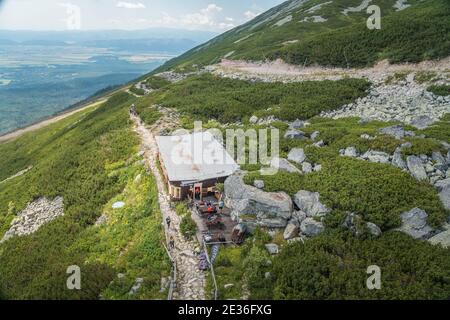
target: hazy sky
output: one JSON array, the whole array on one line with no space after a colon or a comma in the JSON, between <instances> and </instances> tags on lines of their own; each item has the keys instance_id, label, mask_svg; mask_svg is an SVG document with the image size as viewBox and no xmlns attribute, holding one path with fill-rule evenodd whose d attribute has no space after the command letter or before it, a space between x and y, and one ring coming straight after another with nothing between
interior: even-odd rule
<instances>
[{"instance_id":1,"label":"hazy sky","mask_svg":"<svg viewBox=\"0 0 450 320\"><path fill-rule=\"evenodd\" d=\"M141 29L153 27L165 27L217 31L224 31L247 21L262 12L285 1L283 0L126 0L122 1L114 0L0 0L0 29L41 30L59 30L76 29L87 30L110 29Z\"/></svg>"}]
</instances>

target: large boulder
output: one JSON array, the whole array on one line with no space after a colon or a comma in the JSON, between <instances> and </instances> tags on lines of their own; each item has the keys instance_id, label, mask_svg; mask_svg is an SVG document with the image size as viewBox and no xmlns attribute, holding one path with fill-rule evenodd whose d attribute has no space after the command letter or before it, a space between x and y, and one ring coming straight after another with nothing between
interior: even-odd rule
<instances>
[{"instance_id":1,"label":"large boulder","mask_svg":"<svg viewBox=\"0 0 450 320\"><path fill-rule=\"evenodd\" d=\"M434 123L436 121L429 117L430 116L422 115L424 116L420 116L413 119L410 124L420 130L426 129L428 127Z\"/></svg>"},{"instance_id":2,"label":"large boulder","mask_svg":"<svg viewBox=\"0 0 450 320\"><path fill-rule=\"evenodd\" d=\"M301 224L300 229L303 235L307 236L308 237L313 237L318 235L323 232L325 228L323 224L323 223L317 221L312 218L306 218Z\"/></svg>"},{"instance_id":3,"label":"large boulder","mask_svg":"<svg viewBox=\"0 0 450 320\"><path fill-rule=\"evenodd\" d=\"M290 173L301 173L301 171L296 167L292 164L286 159L276 157L271 160L270 167L274 169L282 171L286 171Z\"/></svg>"},{"instance_id":4,"label":"large boulder","mask_svg":"<svg viewBox=\"0 0 450 320\"><path fill-rule=\"evenodd\" d=\"M382 163L386 164L390 163L390 155L384 152L368 150L363 156L362 154L362 158L371 162L378 163Z\"/></svg>"},{"instance_id":5,"label":"large boulder","mask_svg":"<svg viewBox=\"0 0 450 320\"><path fill-rule=\"evenodd\" d=\"M450 248L450 225L448 224L447 223L444 227L444 231L434 236L428 240L428 241L434 245L441 245L445 248Z\"/></svg>"},{"instance_id":6,"label":"large boulder","mask_svg":"<svg viewBox=\"0 0 450 320\"><path fill-rule=\"evenodd\" d=\"M420 158L416 156L411 156L407 157L407 165L408 169L414 178L415 178L420 181L425 180L428 178L423 164Z\"/></svg>"},{"instance_id":7,"label":"large boulder","mask_svg":"<svg viewBox=\"0 0 450 320\"><path fill-rule=\"evenodd\" d=\"M438 151L436 151L432 153L432 160L438 165L446 165L447 163L447 159Z\"/></svg>"},{"instance_id":8,"label":"large boulder","mask_svg":"<svg viewBox=\"0 0 450 320\"><path fill-rule=\"evenodd\" d=\"M450 178L447 178L447 179L439 181L435 184L435 186L438 190L440 199L445 208L445 209L450 210Z\"/></svg>"},{"instance_id":9,"label":"large boulder","mask_svg":"<svg viewBox=\"0 0 450 320\"><path fill-rule=\"evenodd\" d=\"M357 157L358 155L358 153L355 147L347 147L343 152L343 156L350 157Z\"/></svg>"},{"instance_id":10,"label":"large boulder","mask_svg":"<svg viewBox=\"0 0 450 320\"><path fill-rule=\"evenodd\" d=\"M305 127L305 122L298 119L296 119L296 120L291 123L290 122L289 129L300 129Z\"/></svg>"},{"instance_id":11,"label":"large boulder","mask_svg":"<svg viewBox=\"0 0 450 320\"><path fill-rule=\"evenodd\" d=\"M398 230L403 232L407 234L416 239L428 239L434 234L434 229L427 224L428 214L424 211L419 208L415 208L407 212L402 213L401 216L402 222L402 226Z\"/></svg>"},{"instance_id":12,"label":"large boulder","mask_svg":"<svg viewBox=\"0 0 450 320\"><path fill-rule=\"evenodd\" d=\"M379 128L379 133L381 134L388 135L400 140L406 136L414 136L414 133L410 131L405 131L403 127L400 125L395 125L393 126L388 127L380 129Z\"/></svg>"},{"instance_id":13,"label":"large boulder","mask_svg":"<svg viewBox=\"0 0 450 320\"><path fill-rule=\"evenodd\" d=\"M298 208L302 211L306 213L308 217L324 216L328 214L331 210L324 205L320 201L320 197L319 193L309 192L311 191L300 190L294 197L294 201Z\"/></svg>"},{"instance_id":14,"label":"large boulder","mask_svg":"<svg viewBox=\"0 0 450 320\"><path fill-rule=\"evenodd\" d=\"M293 129L291 129L287 131L284 136L285 139L303 139L305 137L305 133L301 131Z\"/></svg>"},{"instance_id":15,"label":"large boulder","mask_svg":"<svg viewBox=\"0 0 450 320\"><path fill-rule=\"evenodd\" d=\"M286 227L288 220L292 217L293 205L290 196L283 192L271 193L265 192L254 187L244 184L242 173L237 173L226 179L224 186L225 202L228 207L234 212L234 216L239 219L243 215L253 217L255 225L270 227L277 227L281 228Z\"/></svg>"},{"instance_id":16,"label":"large boulder","mask_svg":"<svg viewBox=\"0 0 450 320\"><path fill-rule=\"evenodd\" d=\"M299 164L303 163L306 159L306 156L304 150L300 148L294 148L289 152L288 156L288 160L292 161Z\"/></svg>"}]
</instances>

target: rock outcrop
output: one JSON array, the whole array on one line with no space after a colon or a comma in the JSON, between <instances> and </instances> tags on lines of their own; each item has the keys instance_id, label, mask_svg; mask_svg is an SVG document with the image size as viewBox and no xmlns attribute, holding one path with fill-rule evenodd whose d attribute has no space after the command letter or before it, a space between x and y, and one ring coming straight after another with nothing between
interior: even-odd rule
<instances>
[{"instance_id":1,"label":"rock outcrop","mask_svg":"<svg viewBox=\"0 0 450 320\"><path fill-rule=\"evenodd\" d=\"M445 208L445 209L450 210L450 176L449 178L437 182L435 185L438 190L440 199Z\"/></svg>"},{"instance_id":2,"label":"rock outcrop","mask_svg":"<svg viewBox=\"0 0 450 320\"><path fill-rule=\"evenodd\" d=\"M64 215L64 205L62 197L57 197L52 201L44 197L42 197L33 202L29 203L25 209L19 212L16 218L12 222L9 230L5 234L0 243L1 243L15 236L22 236L29 235L35 232L44 225L52 221L58 217Z\"/></svg>"},{"instance_id":3,"label":"rock outcrop","mask_svg":"<svg viewBox=\"0 0 450 320\"><path fill-rule=\"evenodd\" d=\"M294 202L301 211L305 212L308 217L322 217L328 214L331 210L324 205L320 201L320 197L319 193L309 192L311 191L300 190L294 197Z\"/></svg>"},{"instance_id":4,"label":"rock outcrop","mask_svg":"<svg viewBox=\"0 0 450 320\"><path fill-rule=\"evenodd\" d=\"M434 245L441 245L445 248L450 248L450 225L448 224L447 223L444 227L444 231L434 236L428 240L428 241Z\"/></svg>"},{"instance_id":5,"label":"rock outcrop","mask_svg":"<svg viewBox=\"0 0 450 320\"><path fill-rule=\"evenodd\" d=\"M288 160L292 161L296 163L301 164L306 160L306 156L304 150L300 148L294 148L289 152L288 156Z\"/></svg>"},{"instance_id":6,"label":"rock outcrop","mask_svg":"<svg viewBox=\"0 0 450 320\"><path fill-rule=\"evenodd\" d=\"M318 235L323 232L325 228L322 222L317 221L313 218L306 218L302 223L300 227L302 234L308 237L313 237Z\"/></svg>"},{"instance_id":7,"label":"rock outcrop","mask_svg":"<svg viewBox=\"0 0 450 320\"><path fill-rule=\"evenodd\" d=\"M399 140L402 139L407 136L411 137L415 135L414 132L409 131L405 131L405 129L400 125L395 125L393 126L392 126L380 129L379 132L381 134L388 135L393 137Z\"/></svg>"},{"instance_id":8,"label":"rock outcrop","mask_svg":"<svg viewBox=\"0 0 450 320\"><path fill-rule=\"evenodd\" d=\"M411 156L407 157L407 166L410 172L413 176L415 178L418 180L427 180L428 177L423 164L420 158L416 156Z\"/></svg>"},{"instance_id":9,"label":"rock outcrop","mask_svg":"<svg viewBox=\"0 0 450 320\"><path fill-rule=\"evenodd\" d=\"M387 121L395 121L402 122L413 125L422 130L440 119L444 114L448 113L450 106L450 96L444 97L437 96L432 93L427 91L427 84L419 84L410 79L392 84L379 83L374 86L366 97L360 98L354 102L344 106L338 110L329 112L323 112L320 116L329 117L334 119L350 117L359 117L368 121L374 120Z\"/></svg>"},{"instance_id":10,"label":"rock outcrop","mask_svg":"<svg viewBox=\"0 0 450 320\"><path fill-rule=\"evenodd\" d=\"M296 167L292 164L286 159L276 157L272 159L270 163L270 167L277 170L284 171L291 173L301 173L301 171Z\"/></svg>"},{"instance_id":11,"label":"rock outcrop","mask_svg":"<svg viewBox=\"0 0 450 320\"><path fill-rule=\"evenodd\" d=\"M402 226L398 230L407 234L416 239L428 239L434 235L434 229L427 224L428 214L424 211L419 208L415 208L407 212L402 213L401 216L402 222Z\"/></svg>"},{"instance_id":12,"label":"rock outcrop","mask_svg":"<svg viewBox=\"0 0 450 320\"><path fill-rule=\"evenodd\" d=\"M292 217L293 205L291 198L284 192L271 193L265 192L252 186L244 184L242 173L236 173L228 178L225 182L225 200L226 204L233 212L233 217L246 224L251 229L258 226L273 228L284 228Z\"/></svg>"}]
</instances>

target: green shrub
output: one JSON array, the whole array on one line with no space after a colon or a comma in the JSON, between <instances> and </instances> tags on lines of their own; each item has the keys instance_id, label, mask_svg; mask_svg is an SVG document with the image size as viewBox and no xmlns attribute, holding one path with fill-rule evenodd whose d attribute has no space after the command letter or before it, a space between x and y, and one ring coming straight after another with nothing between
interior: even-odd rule
<instances>
[{"instance_id":1,"label":"green shrub","mask_svg":"<svg viewBox=\"0 0 450 320\"><path fill-rule=\"evenodd\" d=\"M147 86L155 90L163 88L170 84L170 81L169 81L162 77L158 76L151 76L153 77L149 77L146 81Z\"/></svg>"},{"instance_id":2,"label":"green shrub","mask_svg":"<svg viewBox=\"0 0 450 320\"><path fill-rule=\"evenodd\" d=\"M222 123L228 123L242 120L259 111L261 116L272 114L284 120L306 119L316 115L322 111L331 110L353 101L357 98L365 96L369 85L367 81L360 79L347 79L336 81L312 81L286 84L280 83L253 83L245 81L221 78L208 74L191 77L181 82L171 85L169 90L163 93L157 92L153 94L154 102L163 106L175 108L184 115L188 115L190 119L207 121L215 119ZM274 108L273 112L265 110L269 108Z\"/></svg>"},{"instance_id":3,"label":"green shrub","mask_svg":"<svg viewBox=\"0 0 450 320\"><path fill-rule=\"evenodd\" d=\"M431 85L426 89L436 95L441 96L449 96L450 94L450 85Z\"/></svg>"},{"instance_id":4,"label":"green shrub","mask_svg":"<svg viewBox=\"0 0 450 320\"><path fill-rule=\"evenodd\" d=\"M415 77L415 81L420 84L427 83L433 81L437 75L437 73L433 71L420 71L416 73Z\"/></svg>"},{"instance_id":5,"label":"green shrub","mask_svg":"<svg viewBox=\"0 0 450 320\"><path fill-rule=\"evenodd\" d=\"M195 222L191 217L190 215L187 215L183 217L180 225L180 230L182 234L184 237L189 239L196 235L197 230L197 226Z\"/></svg>"},{"instance_id":6,"label":"green shrub","mask_svg":"<svg viewBox=\"0 0 450 320\"><path fill-rule=\"evenodd\" d=\"M191 216L192 214L190 210L187 207L185 203L181 203L176 206L176 209L177 215L181 217L180 230L180 231L185 238L189 239L196 235L197 231L197 225Z\"/></svg>"},{"instance_id":7,"label":"green shrub","mask_svg":"<svg viewBox=\"0 0 450 320\"><path fill-rule=\"evenodd\" d=\"M139 96L144 96L145 94L145 90L141 88L137 88L136 86L132 86L129 90L133 93Z\"/></svg>"},{"instance_id":8,"label":"green shrub","mask_svg":"<svg viewBox=\"0 0 450 320\"><path fill-rule=\"evenodd\" d=\"M287 300L320 299L398 299L402 300L413 299L447 299L450 291L450 267L449 250L438 246L433 246L429 243L415 240L404 234L397 232L389 232L376 239L361 240L348 233L334 231L325 233L302 244L296 243L289 245L283 249L280 255L275 257L274 262L273 272L276 279L273 290L273 298ZM367 270L370 265L378 265L381 270L381 290L368 290L366 286Z\"/></svg>"},{"instance_id":9,"label":"green shrub","mask_svg":"<svg viewBox=\"0 0 450 320\"><path fill-rule=\"evenodd\" d=\"M137 138L131 129L128 111L135 98L123 92L113 96L100 107L81 112L33 133L26 134L13 141L0 144L0 176L7 177L33 164L33 169L23 176L2 183L0 190L0 238L6 231L13 216L11 211L6 215L10 202L14 202L17 211L22 210L29 201L41 196L51 198L61 195L64 199L65 215L42 227L32 235L13 238L0 245L0 290L6 299L98 299L100 293L107 288L119 270L135 277L142 276L154 286L142 292L143 297L163 298L160 292L160 278L168 273L170 267L161 244L160 218L157 203L157 193L154 182L147 176L143 176L143 183L133 190L124 192L127 186L134 183L137 167L126 167L130 159L134 159L138 149ZM101 228L91 226L104 211L112 211L110 201L119 194L131 207L118 211L110 224ZM67 277L66 268L72 265L79 265L82 271L82 290L68 291L65 286Z\"/></svg>"}]
</instances>

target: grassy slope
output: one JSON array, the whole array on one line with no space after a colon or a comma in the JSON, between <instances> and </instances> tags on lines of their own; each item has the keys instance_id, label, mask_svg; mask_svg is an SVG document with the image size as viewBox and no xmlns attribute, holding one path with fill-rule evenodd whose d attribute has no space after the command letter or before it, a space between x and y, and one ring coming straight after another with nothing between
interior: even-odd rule
<instances>
[{"instance_id":1,"label":"grassy slope","mask_svg":"<svg viewBox=\"0 0 450 320\"><path fill-rule=\"evenodd\" d=\"M35 167L25 175L0 185L0 236L6 231L13 216L8 214L8 205L12 202L18 211L23 209L28 201L40 196L54 197L60 195L64 197L65 215L46 225L33 235L13 238L0 246L0 290L5 298L21 299L25 298L64 299L97 299L101 292L108 298L127 297L124 293L137 276L146 278L140 297L149 298L162 297L159 291L160 277L168 273L169 265L163 249L160 245L162 235L154 181L152 177L148 176L140 165L135 165L138 140L130 129L128 107L135 99L124 93L120 93L98 108L77 114L41 130L23 136L14 141L0 145L2 157L0 164L1 180L30 165ZM82 272L82 291L65 290L66 268L72 264L80 265ZM93 223L103 212L110 218L108 223L101 227L92 227ZM112 212L111 205L116 199L124 200L129 205L116 212ZM109 285L119 271L125 274L124 283ZM139 172L143 177L140 185L134 185L133 180Z\"/></svg>"},{"instance_id":2,"label":"grassy slope","mask_svg":"<svg viewBox=\"0 0 450 320\"><path fill-rule=\"evenodd\" d=\"M278 83L253 83L216 77L209 74L192 77L178 83L164 87L164 89L153 93L137 105L137 109L142 111L146 110L144 106L156 104L175 108L184 115L196 120L207 120L215 119L223 123L239 121L249 118L255 113L261 116L273 114L281 119L292 120L299 118L305 119L316 115L325 110L331 110L365 95L369 85L367 81L356 79L346 79L339 81L314 81L288 84ZM153 121L154 114L148 111L148 115L142 112L143 120ZM265 110L272 108L270 112Z\"/></svg>"},{"instance_id":3,"label":"grassy slope","mask_svg":"<svg viewBox=\"0 0 450 320\"><path fill-rule=\"evenodd\" d=\"M367 30L366 21L369 16L365 11L345 15L341 13L347 7L355 7L361 4L361 0L340 0L324 6L312 14L306 11L317 4L327 2L320 0L312 0L299 7L289 10L285 9L296 1L288 1L270 10L244 25L236 28L170 61L155 72L172 68L189 71L193 65L207 65L216 63L229 54L229 59L240 59L261 60L281 57L294 64L315 63L338 66L359 66L370 65L380 59L389 59L394 62L417 61L447 56L450 51L449 27L450 5L446 0L433 0L424 2L409 0L410 8L397 12L392 8L396 0L374 0L371 4L380 5L382 13L382 30ZM322 23L300 22L303 18L317 14L329 20ZM287 15L292 15L292 21L280 26L273 25ZM286 44L285 41L299 40L294 44Z\"/></svg>"}]
</instances>

